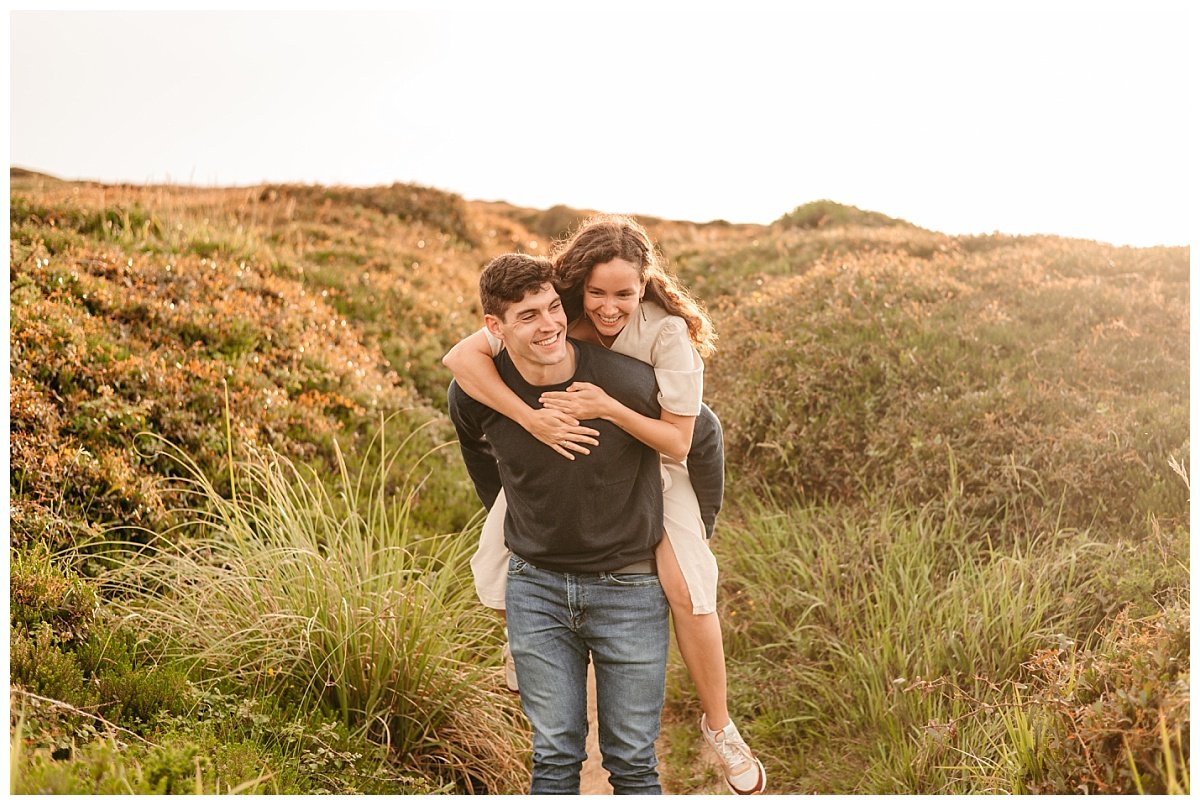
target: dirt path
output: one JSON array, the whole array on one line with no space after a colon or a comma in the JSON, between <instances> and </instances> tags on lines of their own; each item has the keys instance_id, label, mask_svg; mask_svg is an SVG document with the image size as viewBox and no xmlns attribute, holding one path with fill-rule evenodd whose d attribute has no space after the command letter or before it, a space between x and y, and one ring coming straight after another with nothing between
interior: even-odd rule
<instances>
[{"instance_id":1,"label":"dirt path","mask_svg":"<svg viewBox=\"0 0 1200 805\"><path fill-rule=\"evenodd\" d=\"M608 779L608 773L601 765L602 757L599 749L595 681L592 666L589 665L588 678L588 708L589 730L586 749L588 756L583 765L581 772L580 791L581 795L611 795L613 791ZM668 756L665 729L656 744L664 795L671 793L662 773L664 761ZM710 772L713 782L695 793L720 794L728 793ZM713 765L712 759L706 753L696 760L699 764Z\"/></svg>"},{"instance_id":2,"label":"dirt path","mask_svg":"<svg viewBox=\"0 0 1200 805\"><path fill-rule=\"evenodd\" d=\"M613 790L608 781L608 772L601 766L601 755L598 742L598 734L595 679L592 665L589 663L587 684L588 696L588 711L589 729L587 743L587 757L581 770L580 793L584 795L591 794L612 794Z\"/></svg>"}]
</instances>

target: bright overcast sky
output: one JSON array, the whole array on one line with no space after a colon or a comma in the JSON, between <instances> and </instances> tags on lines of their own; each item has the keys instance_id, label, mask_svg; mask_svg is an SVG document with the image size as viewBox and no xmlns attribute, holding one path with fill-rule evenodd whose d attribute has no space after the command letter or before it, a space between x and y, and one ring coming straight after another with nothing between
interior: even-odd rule
<instances>
[{"instance_id":1,"label":"bright overcast sky","mask_svg":"<svg viewBox=\"0 0 1200 805\"><path fill-rule=\"evenodd\" d=\"M365 185L415 182L478 198L544 208L556 204L701 221L769 222L804 202L825 198L880 211L944 233L1050 233L1137 245L1189 242L1189 111L1194 98L1186 1L820 2L448 2L404 3L395 11L125 12L12 10L11 18L11 163L72 179L236 185L277 182Z\"/></svg>"}]
</instances>

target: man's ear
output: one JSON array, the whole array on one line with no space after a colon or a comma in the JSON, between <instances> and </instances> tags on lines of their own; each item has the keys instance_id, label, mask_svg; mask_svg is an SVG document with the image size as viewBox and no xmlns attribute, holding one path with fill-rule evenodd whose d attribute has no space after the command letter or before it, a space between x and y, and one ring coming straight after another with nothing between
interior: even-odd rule
<instances>
[{"instance_id":1,"label":"man's ear","mask_svg":"<svg viewBox=\"0 0 1200 805\"><path fill-rule=\"evenodd\" d=\"M497 317L491 314L485 314L484 319L484 323L486 328L493 336L502 341L504 340L502 329L502 321Z\"/></svg>"}]
</instances>

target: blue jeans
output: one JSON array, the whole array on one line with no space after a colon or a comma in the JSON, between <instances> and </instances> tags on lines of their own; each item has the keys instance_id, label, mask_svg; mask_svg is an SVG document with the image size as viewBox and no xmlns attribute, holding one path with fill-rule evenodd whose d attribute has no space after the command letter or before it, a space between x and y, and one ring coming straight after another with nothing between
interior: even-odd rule
<instances>
[{"instance_id":1,"label":"blue jeans","mask_svg":"<svg viewBox=\"0 0 1200 805\"><path fill-rule=\"evenodd\" d=\"M589 653L595 668L600 749L615 794L661 794L655 749L665 692L665 671L668 648L668 605L656 574L569 574L538 569L514 554L509 561L506 602L509 643L516 667L522 706L533 727L533 773L531 793L579 794L581 765L586 757L587 716L586 685Z\"/></svg>"}]
</instances>

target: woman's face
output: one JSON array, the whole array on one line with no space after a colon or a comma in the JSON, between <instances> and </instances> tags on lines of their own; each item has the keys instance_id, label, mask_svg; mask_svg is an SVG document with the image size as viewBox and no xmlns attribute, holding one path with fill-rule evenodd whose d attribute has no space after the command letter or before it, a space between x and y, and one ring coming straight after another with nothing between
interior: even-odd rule
<instances>
[{"instance_id":1,"label":"woman's face","mask_svg":"<svg viewBox=\"0 0 1200 805\"><path fill-rule=\"evenodd\" d=\"M583 288L583 310L599 334L607 338L615 337L621 332L631 316L635 314L644 291L645 283L641 281L638 269L634 264L620 257L605 263L596 264L588 275Z\"/></svg>"}]
</instances>

